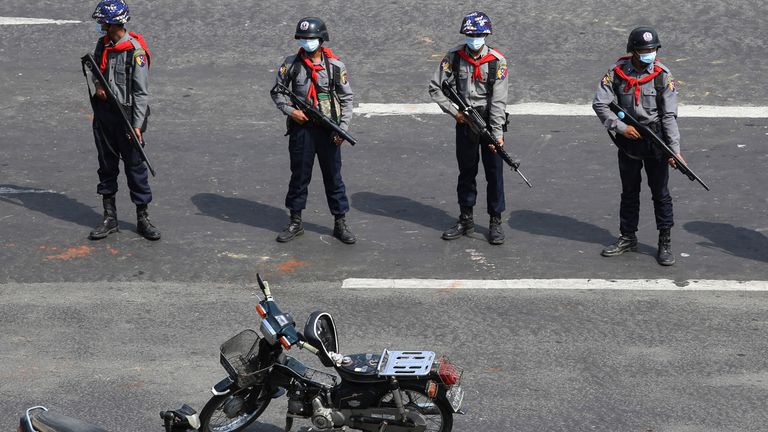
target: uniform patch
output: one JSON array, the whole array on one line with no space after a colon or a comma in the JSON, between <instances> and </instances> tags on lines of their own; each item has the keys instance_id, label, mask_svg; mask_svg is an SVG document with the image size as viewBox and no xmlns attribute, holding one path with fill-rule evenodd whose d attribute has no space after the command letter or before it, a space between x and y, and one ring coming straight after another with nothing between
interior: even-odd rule
<instances>
[{"instance_id":1,"label":"uniform patch","mask_svg":"<svg viewBox=\"0 0 768 432\"><path fill-rule=\"evenodd\" d=\"M451 65L449 60L447 56L445 57L444 57L440 64L440 68L444 71L443 72L447 73L451 71Z\"/></svg>"},{"instance_id":2,"label":"uniform patch","mask_svg":"<svg viewBox=\"0 0 768 432\"><path fill-rule=\"evenodd\" d=\"M278 77L282 80L284 79L285 75L287 72L287 66L288 65L284 64L279 68L278 73Z\"/></svg>"},{"instance_id":3,"label":"uniform patch","mask_svg":"<svg viewBox=\"0 0 768 432\"><path fill-rule=\"evenodd\" d=\"M671 79L668 84L667 86L669 90L674 91L676 91L678 84L677 80L673 79Z\"/></svg>"},{"instance_id":4,"label":"uniform patch","mask_svg":"<svg viewBox=\"0 0 768 432\"><path fill-rule=\"evenodd\" d=\"M341 75L340 77L342 86L343 85L347 85L348 83L348 74L345 68L341 71Z\"/></svg>"},{"instance_id":5,"label":"uniform patch","mask_svg":"<svg viewBox=\"0 0 768 432\"><path fill-rule=\"evenodd\" d=\"M499 68L497 72L497 79L500 80L504 80L507 76L508 72L508 68L505 66L503 66Z\"/></svg>"},{"instance_id":6,"label":"uniform patch","mask_svg":"<svg viewBox=\"0 0 768 432\"><path fill-rule=\"evenodd\" d=\"M612 77L610 73L606 73L602 79L601 82L603 86L610 86L612 81Z\"/></svg>"},{"instance_id":7,"label":"uniform patch","mask_svg":"<svg viewBox=\"0 0 768 432\"><path fill-rule=\"evenodd\" d=\"M140 67L144 67L146 64L146 58L145 54L140 54L136 56L135 61L136 59L136 64Z\"/></svg>"}]
</instances>

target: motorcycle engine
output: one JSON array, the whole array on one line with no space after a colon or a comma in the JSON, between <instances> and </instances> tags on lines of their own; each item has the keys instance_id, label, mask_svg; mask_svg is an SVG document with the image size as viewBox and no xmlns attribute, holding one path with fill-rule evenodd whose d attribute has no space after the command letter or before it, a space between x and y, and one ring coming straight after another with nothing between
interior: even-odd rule
<instances>
[{"instance_id":1,"label":"motorcycle engine","mask_svg":"<svg viewBox=\"0 0 768 432\"><path fill-rule=\"evenodd\" d=\"M326 429L331 429L335 426L340 426L344 425L345 421L343 414L338 411L329 408L325 408L319 398L315 398L312 402L313 412L311 420L314 427L321 430Z\"/></svg>"},{"instance_id":2,"label":"motorcycle engine","mask_svg":"<svg viewBox=\"0 0 768 432\"><path fill-rule=\"evenodd\" d=\"M291 389L288 393L288 411L290 414L302 416L308 416L312 411L312 407L311 403L307 399L306 393L298 389Z\"/></svg>"}]
</instances>

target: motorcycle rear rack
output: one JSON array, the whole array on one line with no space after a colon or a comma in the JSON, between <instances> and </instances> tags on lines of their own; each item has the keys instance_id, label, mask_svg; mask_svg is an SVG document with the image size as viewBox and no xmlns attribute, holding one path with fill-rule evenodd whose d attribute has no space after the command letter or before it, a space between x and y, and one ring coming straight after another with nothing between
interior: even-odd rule
<instances>
[{"instance_id":1,"label":"motorcycle rear rack","mask_svg":"<svg viewBox=\"0 0 768 432\"><path fill-rule=\"evenodd\" d=\"M390 376L410 376L419 377L429 375L435 358L435 353L430 351L390 351L385 349L381 356L378 368L378 375L383 377Z\"/></svg>"}]
</instances>

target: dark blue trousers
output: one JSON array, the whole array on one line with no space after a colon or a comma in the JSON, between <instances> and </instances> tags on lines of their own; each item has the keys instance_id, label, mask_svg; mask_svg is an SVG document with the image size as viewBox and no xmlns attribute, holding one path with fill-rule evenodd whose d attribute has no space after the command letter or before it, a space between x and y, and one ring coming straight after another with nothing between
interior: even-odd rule
<instances>
[{"instance_id":1,"label":"dark blue trousers","mask_svg":"<svg viewBox=\"0 0 768 432\"><path fill-rule=\"evenodd\" d=\"M644 166L652 196L657 229L670 228L674 225L672 199L668 189L669 167L666 160L654 157L639 159L630 158L624 151L618 150L619 169L622 183L622 189L620 211L620 229L621 233L629 234L637 231L639 220L641 177L641 172Z\"/></svg>"},{"instance_id":2,"label":"dark blue trousers","mask_svg":"<svg viewBox=\"0 0 768 432\"><path fill-rule=\"evenodd\" d=\"M349 205L344 184L341 174L341 148L333 143L330 132L323 128L312 125L300 125L292 124L289 133L289 147L291 175L288 192L285 201L285 206L291 211L301 211L306 207L308 188L311 178L316 155L321 171L329 210L334 215L342 215L348 213Z\"/></svg>"},{"instance_id":3,"label":"dark blue trousers","mask_svg":"<svg viewBox=\"0 0 768 432\"><path fill-rule=\"evenodd\" d=\"M132 202L137 205L147 204L153 201L148 179L148 168L144 165L139 153L128 139L126 130L119 113L112 110L106 102L96 101L93 106L94 110L93 132L98 153L99 165L98 174L100 182L97 187L97 193L101 195L115 195L118 190L119 160L123 158L123 164Z\"/></svg>"},{"instance_id":4,"label":"dark blue trousers","mask_svg":"<svg viewBox=\"0 0 768 432\"><path fill-rule=\"evenodd\" d=\"M488 213L492 216L500 215L505 209L505 202L503 176L504 164L503 160L489 149L486 142L481 142L479 136L472 132L468 125L456 124L456 154L459 170L457 189L458 205L474 207L477 199L477 186L476 177L478 173L480 159L482 159L487 185L487 203Z\"/></svg>"}]
</instances>

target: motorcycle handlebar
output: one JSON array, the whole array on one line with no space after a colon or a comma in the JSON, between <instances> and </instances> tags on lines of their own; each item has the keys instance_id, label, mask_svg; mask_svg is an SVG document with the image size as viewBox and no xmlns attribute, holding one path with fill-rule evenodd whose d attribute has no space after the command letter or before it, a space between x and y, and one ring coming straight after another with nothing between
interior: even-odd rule
<instances>
[{"instance_id":1,"label":"motorcycle handlebar","mask_svg":"<svg viewBox=\"0 0 768 432\"><path fill-rule=\"evenodd\" d=\"M300 349L304 349L316 355L319 353L319 350L310 344L303 341L298 341L297 345Z\"/></svg>"}]
</instances>

